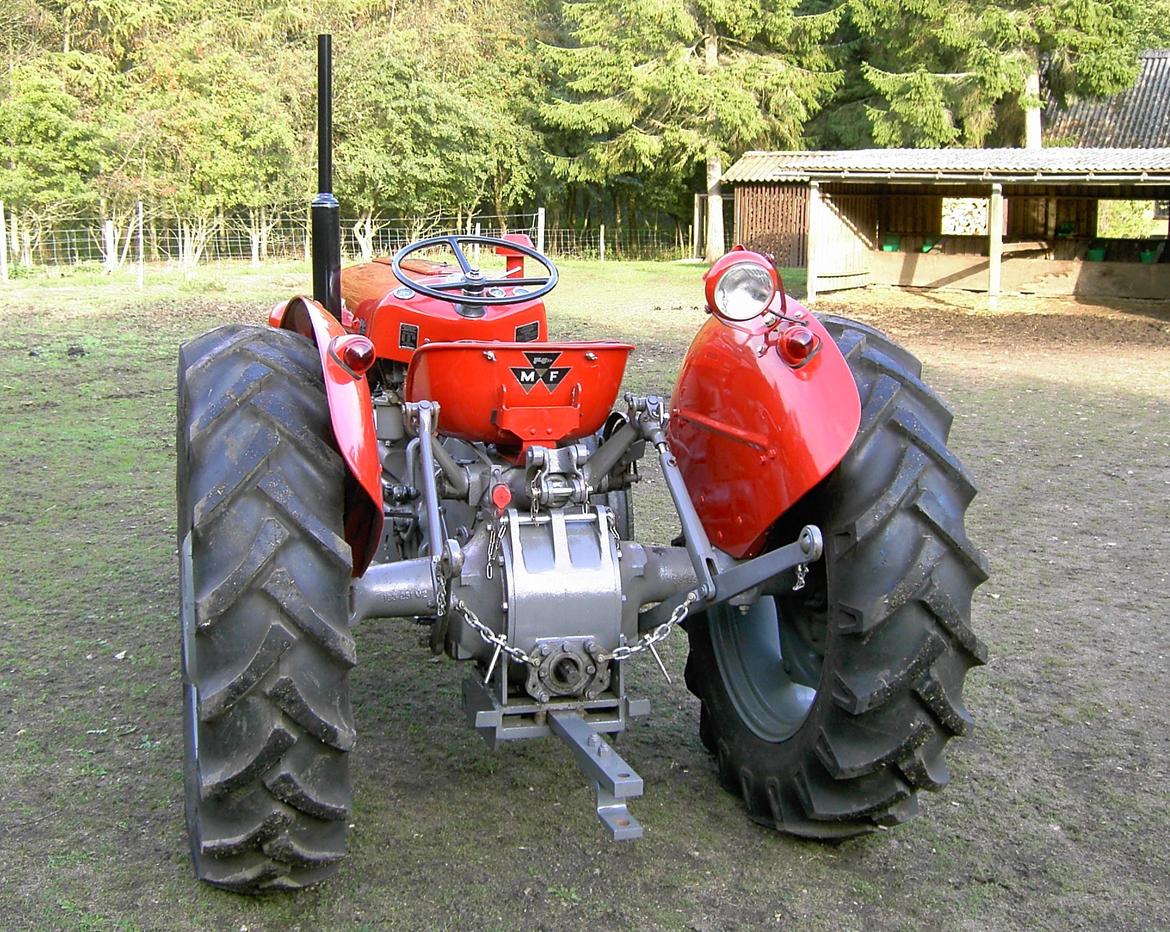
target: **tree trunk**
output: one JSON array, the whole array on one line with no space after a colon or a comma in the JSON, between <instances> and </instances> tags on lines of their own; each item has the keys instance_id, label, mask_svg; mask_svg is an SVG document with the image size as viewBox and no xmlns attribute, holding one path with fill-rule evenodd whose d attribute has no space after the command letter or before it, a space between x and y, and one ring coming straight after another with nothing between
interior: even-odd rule
<instances>
[{"instance_id":1,"label":"tree trunk","mask_svg":"<svg viewBox=\"0 0 1170 932\"><path fill-rule=\"evenodd\" d=\"M267 261L268 257L268 241L271 228L268 219L268 214L266 204L260 207L260 238L259 257L260 261Z\"/></svg>"},{"instance_id":2,"label":"tree trunk","mask_svg":"<svg viewBox=\"0 0 1170 932\"><path fill-rule=\"evenodd\" d=\"M354 236L359 248L362 262L371 262L373 257L373 234L372 213L368 212L356 221L352 227Z\"/></svg>"},{"instance_id":3,"label":"tree trunk","mask_svg":"<svg viewBox=\"0 0 1170 932\"><path fill-rule=\"evenodd\" d=\"M255 208L249 208L249 234L251 254L251 263L252 267L258 267L260 264L260 242L261 236L258 212Z\"/></svg>"},{"instance_id":4,"label":"tree trunk","mask_svg":"<svg viewBox=\"0 0 1170 932\"><path fill-rule=\"evenodd\" d=\"M1038 149L1043 147L1040 99L1040 77L1038 69L1034 69L1026 76L1022 103L1025 117L1025 149Z\"/></svg>"},{"instance_id":5,"label":"tree trunk","mask_svg":"<svg viewBox=\"0 0 1170 932\"><path fill-rule=\"evenodd\" d=\"M723 205L721 186L722 167L720 156L714 155L707 158L707 204L705 261L712 263L725 253L724 240Z\"/></svg>"},{"instance_id":6,"label":"tree trunk","mask_svg":"<svg viewBox=\"0 0 1170 932\"><path fill-rule=\"evenodd\" d=\"M721 157L717 154L710 154L707 159L707 209L705 261L712 263L724 254L723 206L721 185L722 171ZM705 62L708 69L713 71L719 67L718 56L718 36L710 25L704 41Z\"/></svg>"}]
</instances>

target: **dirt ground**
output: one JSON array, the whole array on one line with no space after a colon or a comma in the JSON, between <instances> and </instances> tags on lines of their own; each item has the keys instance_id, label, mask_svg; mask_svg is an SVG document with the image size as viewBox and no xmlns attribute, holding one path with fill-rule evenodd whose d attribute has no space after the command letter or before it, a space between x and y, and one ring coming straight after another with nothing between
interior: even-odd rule
<instances>
[{"instance_id":1,"label":"dirt ground","mask_svg":"<svg viewBox=\"0 0 1170 932\"><path fill-rule=\"evenodd\" d=\"M633 692L651 697L654 713L622 739L621 751L646 779L646 795L630 807L647 828L644 840L620 846L606 841L592 811L591 794L560 745L539 741L492 752L467 727L457 705L464 667L428 656L414 628L383 620L360 628L353 690L361 738L354 759L356 800L349 857L335 881L299 894L248 900L202 887L192 880L183 825L173 492L173 387L176 344L219 321L262 320L264 307L302 281L287 269L275 274L225 271L193 285L161 281L144 295L114 284L77 280L10 284L0 314L0 792L0 928L120 929L451 928L1147 929L1170 926L1170 728L1170 580L1170 304L1105 307L1019 298L990 313L972 296L871 291L822 302L816 309L858 317L889 332L922 357L926 376L957 414L951 442L981 486L967 529L987 553L993 576L976 594L974 624L992 659L969 676L965 698L979 725L973 737L951 744L952 783L906 825L834 847L785 838L748 822L738 800L721 790L697 735L697 705L681 684L685 636L667 642L673 686L649 663L635 667ZM551 309L554 335L628 337L640 344L626 381L634 390L668 392L689 338L701 322L699 271L672 267L568 264ZM638 489L640 535L664 540L674 533L660 482Z\"/></svg>"}]
</instances>

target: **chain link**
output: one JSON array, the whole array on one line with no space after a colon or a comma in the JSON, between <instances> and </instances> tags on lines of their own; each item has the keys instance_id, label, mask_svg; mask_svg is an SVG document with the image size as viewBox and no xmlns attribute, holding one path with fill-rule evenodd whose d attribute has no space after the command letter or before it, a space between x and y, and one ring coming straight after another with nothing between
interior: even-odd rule
<instances>
[{"instance_id":1,"label":"chain link","mask_svg":"<svg viewBox=\"0 0 1170 932\"><path fill-rule=\"evenodd\" d=\"M447 593L446 580L440 571L439 562L438 558L432 558L432 575L436 598L436 616L440 619L447 614Z\"/></svg>"},{"instance_id":2,"label":"chain link","mask_svg":"<svg viewBox=\"0 0 1170 932\"><path fill-rule=\"evenodd\" d=\"M611 652L598 654L598 659L602 661L614 660L621 661L647 650L653 651L654 645L666 639L671 633L676 625L686 618L692 605L699 601L698 591L691 591L675 609L667 621L659 625L632 645L620 645Z\"/></svg>"},{"instance_id":3,"label":"chain link","mask_svg":"<svg viewBox=\"0 0 1170 932\"><path fill-rule=\"evenodd\" d=\"M518 662L536 667L540 666L541 660L531 656L521 649L508 644L506 634L497 634L480 620L476 614L460 598L453 603L453 608L457 609L463 616L465 621L480 637L485 643L496 648L497 653L502 652Z\"/></svg>"},{"instance_id":4,"label":"chain link","mask_svg":"<svg viewBox=\"0 0 1170 932\"><path fill-rule=\"evenodd\" d=\"M797 565L795 572L796 574L796 581L792 588L792 591L798 591L804 588L806 584L806 579L808 572L808 566L802 563Z\"/></svg>"}]
</instances>

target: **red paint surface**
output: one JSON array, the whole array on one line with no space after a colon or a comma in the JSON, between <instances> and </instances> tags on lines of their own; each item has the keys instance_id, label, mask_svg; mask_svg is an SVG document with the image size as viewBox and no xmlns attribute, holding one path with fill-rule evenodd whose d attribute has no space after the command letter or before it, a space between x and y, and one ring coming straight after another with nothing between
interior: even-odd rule
<instances>
[{"instance_id":1,"label":"red paint surface","mask_svg":"<svg viewBox=\"0 0 1170 932\"><path fill-rule=\"evenodd\" d=\"M769 330L760 317L737 325L712 316L700 330L686 355L672 399L668 435L697 511L713 544L738 558L753 556L763 546L767 531L786 510L837 466L853 442L860 420L860 400L851 371L825 328L796 302L787 299L788 316L801 312L799 325L780 320ZM805 326L823 341L819 352L798 369L788 365L777 350L784 331L791 326ZM773 300L773 310L779 314L781 295Z\"/></svg>"},{"instance_id":2,"label":"red paint surface","mask_svg":"<svg viewBox=\"0 0 1170 932\"><path fill-rule=\"evenodd\" d=\"M355 328L374 341L378 357L408 363L416 350L404 344L402 327L417 328L417 346L462 340L515 341L519 327L536 323L538 340L548 340L547 318L543 300L525 301L521 295L516 303L485 307L483 317L463 317L451 303L417 294L407 299L396 298L392 292L404 286L393 274L387 259L350 267L342 271L342 295L353 315ZM407 271L418 272L420 282L431 285L461 275L457 267L407 261ZM523 260L510 257L507 275L516 275L523 266Z\"/></svg>"},{"instance_id":3,"label":"red paint surface","mask_svg":"<svg viewBox=\"0 0 1170 932\"><path fill-rule=\"evenodd\" d=\"M480 441L523 450L532 445L549 445L590 435L601 428L617 397L631 344L604 341L588 343L455 343L433 344L420 348L411 362L404 389L408 401L432 400L440 405L439 430L445 435L472 441ZM513 369L527 370L533 368L525 353L558 354L552 368L564 371L551 386L541 380L526 389Z\"/></svg>"},{"instance_id":4,"label":"red paint surface","mask_svg":"<svg viewBox=\"0 0 1170 932\"><path fill-rule=\"evenodd\" d=\"M292 330L313 340L318 348L321 359L329 411L335 442L359 492L346 503L345 536L353 552L353 576L360 576L374 556L381 534L383 519L381 480L382 471L378 453L369 386L364 378L355 379L328 351L331 341L347 332L337 320L316 302L306 297L297 297L272 309L268 322L274 327Z\"/></svg>"}]
</instances>

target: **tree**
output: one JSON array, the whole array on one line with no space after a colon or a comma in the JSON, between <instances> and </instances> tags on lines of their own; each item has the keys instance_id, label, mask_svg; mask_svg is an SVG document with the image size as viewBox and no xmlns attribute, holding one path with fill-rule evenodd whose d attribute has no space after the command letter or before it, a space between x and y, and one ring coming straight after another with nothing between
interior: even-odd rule
<instances>
[{"instance_id":1,"label":"tree","mask_svg":"<svg viewBox=\"0 0 1170 932\"><path fill-rule=\"evenodd\" d=\"M778 0L581 0L563 6L568 31L563 44L546 48L546 59L558 80L541 113L548 126L566 136L562 151L552 157L554 171L567 181L607 185L624 176L651 178L658 184L678 188L690 179L693 166L705 164L708 200L707 257L710 262L723 252L721 181L723 161L753 146L793 147L801 142L804 124L829 95L837 80L817 44L835 28L836 14L797 15L795 3Z\"/></svg>"},{"instance_id":2,"label":"tree","mask_svg":"<svg viewBox=\"0 0 1170 932\"><path fill-rule=\"evenodd\" d=\"M865 106L875 143L884 146L981 145L992 139L1002 144L1019 143L1023 125L1028 125L1027 144L1038 145L1038 116L1043 96L1112 94L1130 85L1137 75L1141 12L1135 0L889 0L851 0L843 30L862 54L855 66L874 94Z\"/></svg>"},{"instance_id":3,"label":"tree","mask_svg":"<svg viewBox=\"0 0 1170 932\"><path fill-rule=\"evenodd\" d=\"M50 53L26 62L11 71L5 95L0 100L0 201L25 215L38 239L43 226L61 211L83 211L97 200L92 183L101 168L106 139L97 125L85 118L85 108L78 83L100 74L103 62L79 53ZM26 230L25 257L29 262L32 245Z\"/></svg>"}]
</instances>

